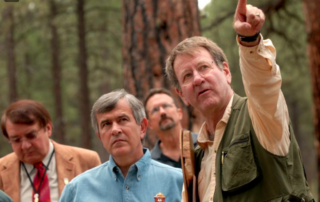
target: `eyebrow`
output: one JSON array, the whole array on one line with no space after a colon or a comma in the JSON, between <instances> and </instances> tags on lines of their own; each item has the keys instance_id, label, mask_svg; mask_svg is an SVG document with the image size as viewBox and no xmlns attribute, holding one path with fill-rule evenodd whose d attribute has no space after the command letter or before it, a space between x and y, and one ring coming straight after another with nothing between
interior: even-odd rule
<instances>
[{"instance_id":1,"label":"eyebrow","mask_svg":"<svg viewBox=\"0 0 320 202\"><path fill-rule=\"evenodd\" d=\"M185 69L187 70L182 70L178 76L178 77L182 77L187 73L192 72L192 70L190 69Z\"/></svg>"},{"instance_id":2,"label":"eyebrow","mask_svg":"<svg viewBox=\"0 0 320 202\"><path fill-rule=\"evenodd\" d=\"M104 123L110 120L111 119L103 119L105 120L101 120L99 123L99 127L100 126Z\"/></svg>"},{"instance_id":3,"label":"eyebrow","mask_svg":"<svg viewBox=\"0 0 320 202\"><path fill-rule=\"evenodd\" d=\"M197 67L204 64L211 64L211 62L207 62L207 61L202 60L196 63L196 67ZM186 69L188 70L184 70L181 72L181 76L182 75L186 72L190 71L190 69Z\"/></svg>"},{"instance_id":4,"label":"eyebrow","mask_svg":"<svg viewBox=\"0 0 320 202\"><path fill-rule=\"evenodd\" d=\"M126 114L122 114L118 116L117 115L116 119L125 118L123 117L130 118L127 114ZM110 118L106 118L108 119L100 120L102 121L98 124L101 126L102 124L111 120Z\"/></svg>"},{"instance_id":5,"label":"eyebrow","mask_svg":"<svg viewBox=\"0 0 320 202\"><path fill-rule=\"evenodd\" d=\"M32 133L37 132L37 130L33 129L23 134L24 135L26 135ZM16 138L14 137L18 137L20 136L15 134L11 136L9 135L7 136L11 137Z\"/></svg>"},{"instance_id":6,"label":"eyebrow","mask_svg":"<svg viewBox=\"0 0 320 202\"><path fill-rule=\"evenodd\" d=\"M16 135L10 136L10 135L7 137L12 138L20 138L20 137Z\"/></svg>"},{"instance_id":7,"label":"eyebrow","mask_svg":"<svg viewBox=\"0 0 320 202\"><path fill-rule=\"evenodd\" d=\"M201 61L197 63L197 66L205 64L211 64L211 62L203 61Z\"/></svg>"},{"instance_id":8,"label":"eyebrow","mask_svg":"<svg viewBox=\"0 0 320 202\"><path fill-rule=\"evenodd\" d=\"M118 119L121 118L130 118L127 114L123 114L117 117Z\"/></svg>"}]
</instances>

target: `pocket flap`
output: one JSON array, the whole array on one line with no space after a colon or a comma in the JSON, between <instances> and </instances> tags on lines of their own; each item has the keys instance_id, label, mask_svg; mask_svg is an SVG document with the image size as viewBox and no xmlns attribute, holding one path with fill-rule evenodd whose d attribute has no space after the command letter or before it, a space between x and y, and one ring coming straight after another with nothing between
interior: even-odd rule
<instances>
[{"instance_id":1,"label":"pocket flap","mask_svg":"<svg viewBox=\"0 0 320 202\"><path fill-rule=\"evenodd\" d=\"M251 141L250 136L248 131L248 134L244 134L240 135L241 139L237 139L233 141L230 145L227 150L223 151L222 157L223 161L222 166L222 190L226 192L231 192L239 189L243 187L251 182L258 177L258 173L251 145Z\"/></svg>"}]
</instances>

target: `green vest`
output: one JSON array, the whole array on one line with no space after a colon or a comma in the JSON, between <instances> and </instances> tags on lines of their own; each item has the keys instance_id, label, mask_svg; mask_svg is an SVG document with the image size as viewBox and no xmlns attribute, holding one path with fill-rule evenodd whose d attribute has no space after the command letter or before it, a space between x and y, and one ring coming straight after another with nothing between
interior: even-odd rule
<instances>
[{"instance_id":1,"label":"green vest","mask_svg":"<svg viewBox=\"0 0 320 202\"><path fill-rule=\"evenodd\" d=\"M301 158L300 151L290 123L290 140L289 153L285 156L278 156L269 152L262 147L257 138L248 113L247 104L247 98L242 98L235 94L232 105L232 111L216 155L216 187L214 197L214 202L263 202L267 201L274 202L314 201L304 175L304 170ZM196 162L196 174L200 171L201 160L203 156L204 152L198 145L195 152Z\"/></svg>"}]
</instances>

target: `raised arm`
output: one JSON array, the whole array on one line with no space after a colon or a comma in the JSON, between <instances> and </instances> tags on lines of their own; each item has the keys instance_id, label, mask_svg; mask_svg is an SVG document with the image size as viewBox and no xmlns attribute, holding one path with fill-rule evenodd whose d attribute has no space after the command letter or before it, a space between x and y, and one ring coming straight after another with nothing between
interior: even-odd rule
<instances>
[{"instance_id":1,"label":"raised arm","mask_svg":"<svg viewBox=\"0 0 320 202\"><path fill-rule=\"evenodd\" d=\"M287 106L281 88L282 80L279 67L276 63L276 51L271 41L263 39L259 32L263 25L265 20L265 16L262 10L256 7L250 5L246 5L247 0L239 0L234 19L234 29L238 35L240 62L241 72L246 94L248 98L248 108L255 132L260 143L265 149L274 154L283 156L287 154L290 143L289 134L289 118Z\"/></svg>"}]
</instances>

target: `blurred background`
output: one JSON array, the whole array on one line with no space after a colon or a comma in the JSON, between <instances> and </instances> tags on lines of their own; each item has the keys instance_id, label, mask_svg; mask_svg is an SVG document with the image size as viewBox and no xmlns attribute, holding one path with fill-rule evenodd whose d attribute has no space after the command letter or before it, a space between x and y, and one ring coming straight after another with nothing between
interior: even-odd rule
<instances>
[{"instance_id":1,"label":"blurred background","mask_svg":"<svg viewBox=\"0 0 320 202\"><path fill-rule=\"evenodd\" d=\"M37 100L46 106L52 116L54 129L52 139L62 143L96 150L104 161L108 159L108 155L90 125L90 110L95 100L103 94L119 88L124 88L141 99L150 88L165 87L174 91L164 75L164 62L172 48L185 38L196 35L206 36L216 42L226 52L233 77L232 84L234 91L240 95L245 96L239 66L238 47L236 41L236 34L232 27L233 16L238 0L163 0L159 1L143 0L89 0L23 0L13 3L0 0L0 109L1 113L13 101L24 98ZM285 96L297 139L299 143L310 187L314 196L318 198L318 169L317 150L320 126L320 80L320 51L319 14L320 4L310 0L262 0L258 1L248 0L248 4L252 4L262 9L266 15L266 23L261 32L264 37L272 40L277 50L277 59L283 78L282 89ZM184 113L183 126L188 129L197 132L203 120L196 111L189 107L185 107L180 100ZM0 158L12 151L8 142L3 135L0 139ZM157 137L148 131L144 144L151 149Z\"/></svg>"}]
</instances>

